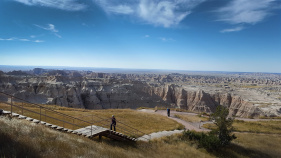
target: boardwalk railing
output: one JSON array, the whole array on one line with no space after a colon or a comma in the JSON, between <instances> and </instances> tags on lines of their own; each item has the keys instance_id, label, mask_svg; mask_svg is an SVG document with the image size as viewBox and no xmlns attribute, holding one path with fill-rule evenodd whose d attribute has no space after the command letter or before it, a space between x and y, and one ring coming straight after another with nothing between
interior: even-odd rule
<instances>
[{"instance_id":1,"label":"boardwalk railing","mask_svg":"<svg viewBox=\"0 0 281 158\"><path fill-rule=\"evenodd\" d=\"M85 127L91 126L91 132L92 133L97 129L92 127L93 126L98 126L106 128L109 128L111 123L111 119L105 118L100 117L95 115L88 115L80 117L74 117L70 115L63 113L57 111L51 108L46 107L39 104L32 103L9 94L0 91L0 109L11 111L11 115L15 113L22 115L39 120L39 122L43 122L50 123L56 125L63 126L61 127L74 130ZM122 122L117 121L118 126L117 127L118 132L119 132L134 138L138 138L146 134ZM84 119L90 116L92 119Z\"/></svg>"}]
</instances>

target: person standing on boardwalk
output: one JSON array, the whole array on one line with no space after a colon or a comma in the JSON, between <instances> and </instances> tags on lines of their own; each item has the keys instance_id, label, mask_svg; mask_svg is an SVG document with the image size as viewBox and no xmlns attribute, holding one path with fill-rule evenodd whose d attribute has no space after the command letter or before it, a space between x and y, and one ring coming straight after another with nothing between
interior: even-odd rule
<instances>
[{"instance_id":1,"label":"person standing on boardwalk","mask_svg":"<svg viewBox=\"0 0 281 158\"><path fill-rule=\"evenodd\" d=\"M114 127L114 131L116 131L116 119L113 114L111 119L112 121L111 125L110 130L112 130L112 125Z\"/></svg>"}]
</instances>

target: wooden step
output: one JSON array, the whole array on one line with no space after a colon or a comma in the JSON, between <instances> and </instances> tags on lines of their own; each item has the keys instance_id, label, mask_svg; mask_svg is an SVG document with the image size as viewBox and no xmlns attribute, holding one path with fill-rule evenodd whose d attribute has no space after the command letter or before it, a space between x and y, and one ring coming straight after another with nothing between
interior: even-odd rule
<instances>
[{"instance_id":1,"label":"wooden step","mask_svg":"<svg viewBox=\"0 0 281 158\"><path fill-rule=\"evenodd\" d=\"M37 123L39 123L41 121L34 119L33 118L32 122Z\"/></svg>"},{"instance_id":2,"label":"wooden step","mask_svg":"<svg viewBox=\"0 0 281 158\"><path fill-rule=\"evenodd\" d=\"M9 111L8 111L3 110L3 114L5 115L10 114L12 113Z\"/></svg>"},{"instance_id":3,"label":"wooden step","mask_svg":"<svg viewBox=\"0 0 281 158\"><path fill-rule=\"evenodd\" d=\"M47 122L41 121L40 124L45 125L46 123Z\"/></svg>"},{"instance_id":4,"label":"wooden step","mask_svg":"<svg viewBox=\"0 0 281 158\"><path fill-rule=\"evenodd\" d=\"M26 119L28 117L21 115L17 118L22 119Z\"/></svg>"},{"instance_id":5,"label":"wooden step","mask_svg":"<svg viewBox=\"0 0 281 158\"><path fill-rule=\"evenodd\" d=\"M12 113L12 117L19 117L20 115L16 113Z\"/></svg>"},{"instance_id":6,"label":"wooden step","mask_svg":"<svg viewBox=\"0 0 281 158\"><path fill-rule=\"evenodd\" d=\"M33 121L35 119L28 117L27 116L26 120L31 121Z\"/></svg>"},{"instance_id":7,"label":"wooden step","mask_svg":"<svg viewBox=\"0 0 281 158\"><path fill-rule=\"evenodd\" d=\"M69 130L66 132L71 133L74 131L69 129Z\"/></svg>"},{"instance_id":8,"label":"wooden step","mask_svg":"<svg viewBox=\"0 0 281 158\"><path fill-rule=\"evenodd\" d=\"M55 125L52 125L51 128L57 128L59 126Z\"/></svg>"},{"instance_id":9,"label":"wooden step","mask_svg":"<svg viewBox=\"0 0 281 158\"><path fill-rule=\"evenodd\" d=\"M64 128L59 126L55 129L60 130L62 130Z\"/></svg>"},{"instance_id":10,"label":"wooden step","mask_svg":"<svg viewBox=\"0 0 281 158\"><path fill-rule=\"evenodd\" d=\"M52 126L52 124L46 123L45 126L49 126L48 127Z\"/></svg>"}]
</instances>

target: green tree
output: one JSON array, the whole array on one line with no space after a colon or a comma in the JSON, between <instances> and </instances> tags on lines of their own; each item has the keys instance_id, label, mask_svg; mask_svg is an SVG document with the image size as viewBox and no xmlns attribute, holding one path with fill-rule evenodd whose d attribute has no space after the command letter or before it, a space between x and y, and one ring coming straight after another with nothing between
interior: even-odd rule
<instances>
[{"instance_id":1,"label":"green tree","mask_svg":"<svg viewBox=\"0 0 281 158\"><path fill-rule=\"evenodd\" d=\"M232 118L228 118L229 110L225 107L220 105L218 106L217 107L215 113L214 112L211 116L214 120L216 122L214 122L217 127L216 129L212 130L210 134L214 134L215 135L219 138L220 142L220 145L223 146L227 145L234 139L236 139L236 137L233 133L232 135L233 128L234 129L232 125L233 124L233 120Z\"/></svg>"}]
</instances>

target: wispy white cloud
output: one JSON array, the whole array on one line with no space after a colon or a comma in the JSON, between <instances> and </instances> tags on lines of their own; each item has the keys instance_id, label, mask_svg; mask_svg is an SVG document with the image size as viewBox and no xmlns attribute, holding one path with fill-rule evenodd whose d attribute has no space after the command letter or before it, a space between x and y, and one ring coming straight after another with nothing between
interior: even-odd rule
<instances>
[{"instance_id":1,"label":"wispy white cloud","mask_svg":"<svg viewBox=\"0 0 281 158\"><path fill-rule=\"evenodd\" d=\"M177 25L188 15L191 14L192 10L197 6L207 0L161 0L163 1L155 0L122 0L124 1L116 0L92 0L95 2L108 14L124 14L133 16L138 18L143 22L157 26L170 27Z\"/></svg>"},{"instance_id":2,"label":"wispy white cloud","mask_svg":"<svg viewBox=\"0 0 281 158\"><path fill-rule=\"evenodd\" d=\"M159 39L165 42L170 41L176 41L174 39L170 38L163 37L159 37Z\"/></svg>"},{"instance_id":3,"label":"wispy white cloud","mask_svg":"<svg viewBox=\"0 0 281 158\"><path fill-rule=\"evenodd\" d=\"M22 3L26 5L33 6L39 6L46 7L55 8L63 10L72 11L77 11L86 9L87 6L84 4L78 2L78 0L14 0L14 1Z\"/></svg>"},{"instance_id":4,"label":"wispy white cloud","mask_svg":"<svg viewBox=\"0 0 281 158\"><path fill-rule=\"evenodd\" d=\"M56 33L54 32L58 32L58 30L56 30L54 25L52 24L47 24L47 26L43 26L35 24L34 25L42 29L50 31Z\"/></svg>"},{"instance_id":5,"label":"wispy white cloud","mask_svg":"<svg viewBox=\"0 0 281 158\"><path fill-rule=\"evenodd\" d=\"M0 38L0 41L16 41L29 42L33 42L38 43L45 42L42 40L32 40L24 38L10 37L12 38Z\"/></svg>"},{"instance_id":6,"label":"wispy white cloud","mask_svg":"<svg viewBox=\"0 0 281 158\"><path fill-rule=\"evenodd\" d=\"M57 33L59 32L55 27L55 25L51 24L47 24L46 26L42 26L40 25L34 24L36 27L49 31L59 38L62 38L62 36Z\"/></svg>"},{"instance_id":7,"label":"wispy white cloud","mask_svg":"<svg viewBox=\"0 0 281 158\"><path fill-rule=\"evenodd\" d=\"M57 33L55 33L53 34L59 38L62 38L62 36Z\"/></svg>"},{"instance_id":8,"label":"wispy white cloud","mask_svg":"<svg viewBox=\"0 0 281 158\"><path fill-rule=\"evenodd\" d=\"M232 0L234 1L230 1L228 5L224 7L219 9L218 11L220 15L218 20L226 22L232 24L251 24L253 25L257 23L262 21L271 14L272 13L270 13L273 8L274 2L278 1L276 0Z\"/></svg>"},{"instance_id":9,"label":"wispy white cloud","mask_svg":"<svg viewBox=\"0 0 281 158\"><path fill-rule=\"evenodd\" d=\"M143 37L148 38L150 37L150 35L146 35Z\"/></svg>"},{"instance_id":10,"label":"wispy white cloud","mask_svg":"<svg viewBox=\"0 0 281 158\"><path fill-rule=\"evenodd\" d=\"M6 39L4 38L0 38L1 41L12 41L16 39L17 38L11 37L13 38L6 38Z\"/></svg>"},{"instance_id":11,"label":"wispy white cloud","mask_svg":"<svg viewBox=\"0 0 281 158\"><path fill-rule=\"evenodd\" d=\"M46 41L40 40L36 40L32 42L41 43Z\"/></svg>"},{"instance_id":12,"label":"wispy white cloud","mask_svg":"<svg viewBox=\"0 0 281 158\"><path fill-rule=\"evenodd\" d=\"M111 14L132 14L136 11L133 10L137 7L136 6L138 0L130 0L132 1L124 0L123 1L117 0L92 0L101 7L106 13Z\"/></svg>"},{"instance_id":13,"label":"wispy white cloud","mask_svg":"<svg viewBox=\"0 0 281 158\"><path fill-rule=\"evenodd\" d=\"M242 26L238 26L238 27L226 29L221 30L220 32L222 33L233 32L237 32L242 30L245 28Z\"/></svg>"},{"instance_id":14,"label":"wispy white cloud","mask_svg":"<svg viewBox=\"0 0 281 158\"><path fill-rule=\"evenodd\" d=\"M134 12L134 11L130 6L124 5L120 5L116 6L109 6L105 9L109 12L120 14L130 14Z\"/></svg>"},{"instance_id":15,"label":"wispy white cloud","mask_svg":"<svg viewBox=\"0 0 281 158\"><path fill-rule=\"evenodd\" d=\"M17 39L21 41L26 41L27 42L31 40L28 39Z\"/></svg>"}]
</instances>

